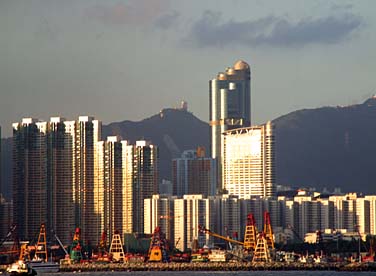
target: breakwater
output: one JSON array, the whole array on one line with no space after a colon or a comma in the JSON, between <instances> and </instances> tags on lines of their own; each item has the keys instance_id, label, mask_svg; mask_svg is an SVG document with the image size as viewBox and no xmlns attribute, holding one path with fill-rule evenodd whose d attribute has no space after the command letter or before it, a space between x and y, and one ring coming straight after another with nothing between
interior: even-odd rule
<instances>
[{"instance_id":1,"label":"breakwater","mask_svg":"<svg viewBox=\"0 0 376 276\"><path fill-rule=\"evenodd\" d=\"M205 263L176 263L170 262L172 263L84 263L60 265L60 272L97 272L114 271L118 272L125 271L294 271L305 271L347 271L351 272L358 271L376 271L376 263L327 263L321 264L313 263L311 264L303 263L239 263L233 262L221 263L211 262ZM0 265L0 272L5 272L7 265Z\"/></svg>"},{"instance_id":2,"label":"breakwater","mask_svg":"<svg viewBox=\"0 0 376 276\"><path fill-rule=\"evenodd\" d=\"M333 263L321 264L311 263L313 264L301 263L241 263L231 262L223 263L210 262L206 263L105 263L101 264L95 263L88 263L78 264L62 265L60 269L61 272L84 272L107 271L260 271L264 270L273 271L302 270L312 270L316 271L320 270L343 271L376 271L376 264L372 263Z\"/></svg>"}]
</instances>

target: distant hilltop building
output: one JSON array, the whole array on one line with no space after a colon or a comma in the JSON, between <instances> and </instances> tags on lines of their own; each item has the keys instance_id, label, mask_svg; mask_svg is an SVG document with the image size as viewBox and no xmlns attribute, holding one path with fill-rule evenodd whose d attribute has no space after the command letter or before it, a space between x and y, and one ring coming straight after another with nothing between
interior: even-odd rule
<instances>
[{"instance_id":1,"label":"distant hilltop building","mask_svg":"<svg viewBox=\"0 0 376 276\"><path fill-rule=\"evenodd\" d=\"M217 160L218 168L218 176L217 191L222 190L221 177L222 152L223 142L221 134L228 130L244 127L247 127L251 125L251 77L250 66L245 62L239 59L232 67L228 67L225 72L221 72L213 79L209 81L209 95L210 113L209 118L211 129L211 157Z\"/></svg>"},{"instance_id":2,"label":"distant hilltop building","mask_svg":"<svg viewBox=\"0 0 376 276\"><path fill-rule=\"evenodd\" d=\"M181 104L180 109L186 111L188 111L188 103L186 101L182 101Z\"/></svg>"}]
</instances>

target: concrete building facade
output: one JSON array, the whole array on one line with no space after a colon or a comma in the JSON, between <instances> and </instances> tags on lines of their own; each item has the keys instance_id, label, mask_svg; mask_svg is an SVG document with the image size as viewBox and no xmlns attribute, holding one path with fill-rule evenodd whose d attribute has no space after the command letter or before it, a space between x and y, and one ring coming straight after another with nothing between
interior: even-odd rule
<instances>
[{"instance_id":1,"label":"concrete building facade","mask_svg":"<svg viewBox=\"0 0 376 276\"><path fill-rule=\"evenodd\" d=\"M202 194L205 196L214 195L216 187L216 165L214 159L206 157L204 148L199 147L197 150L187 150L183 152L180 158L176 158L172 160L173 195L180 196L187 194Z\"/></svg>"}]
</instances>

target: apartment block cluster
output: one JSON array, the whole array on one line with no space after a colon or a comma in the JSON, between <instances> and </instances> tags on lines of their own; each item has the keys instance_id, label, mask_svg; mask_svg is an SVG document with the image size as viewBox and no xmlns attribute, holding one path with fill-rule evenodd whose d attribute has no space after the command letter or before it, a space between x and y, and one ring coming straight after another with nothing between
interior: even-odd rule
<instances>
[{"instance_id":1,"label":"apartment block cluster","mask_svg":"<svg viewBox=\"0 0 376 276\"><path fill-rule=\"evenodd\" d=\"M18 234L21 239L33 239L39 229L42 222L46 223L47 231L54 230L63 242L69 244L72 238L72 233L76 227L82 228L83 240L95 246L104 230L111 236L115 231L126 232L143 232L143 200L158 192L158 148L147 141L138 141L133 145L115 136L107 137L107 141L101 141L101 122L89 116L80 116L76 121L68 121L59 117L52 117L48 122L26 117L20 122L13 124L13 219L17 226Z\"/></svg>"},{"instance_id":2,"label":"apartment block cluster","mask_svg":"<svg viewBox=\"0 0 376 276\"><path fill-rule=\"evenodd\" d=\"M341 195L326 195L318 193L311 193L301 190L295 197L280 196L276 197L253 197L249 196L241 198L238 196L229 194L204 197L200 195L186 195L182 197L163 195L155 195L150 199L145 199L144 216L144 228L146 233L152 233L156 226L160 226L169 240L174 241L178 249L183 251L191 248L196 244L201 247L205 245L211 247L226 246L222 240L200 233L199 226L206 228L220 235L243 241L247 219L247 214L252 213L255 217L257 229L263 229L265 211L269 212L276 242L281 243L309 241L311 237L315 235L314 243L316 240L318 231L334 236L340 234L357 238L359 234L363 236L369 234L376 235L376 195L360 197L353 193Z\"/></svg>"}]
</instances>

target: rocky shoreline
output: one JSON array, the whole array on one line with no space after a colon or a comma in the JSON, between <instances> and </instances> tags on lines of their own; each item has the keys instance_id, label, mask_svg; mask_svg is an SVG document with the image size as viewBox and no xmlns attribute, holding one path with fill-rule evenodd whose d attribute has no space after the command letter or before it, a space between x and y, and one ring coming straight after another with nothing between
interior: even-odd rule
<instances>
[{"instance_id":1,"label":"rocky shoreline","mask_svg":"<svg viewBox=\"0 0 376 276\"><path fill-rule=\"evenodd\" d=\"M358 271L376 271L376 263L336 263L318 264L314 263L310 264L294 263L238 263L234 262L220 263L213 262L203 263L174 263L169 263L85 263L65 265L61 265L60 272L89 272L112 271L277 271L300 270L321 271L325 270L338 271L347 271L351 272ZM0 266L0 271L5 271L7 266Z\"/></svg>"},{"instance_id":2,"label":"rocky shoreline","mask_svg":"<svg viewBox=\"0 0 376 276\"><path fill-rule=\"evenodd\" d=\"M284 263L241 263L231 262L223 263L209 262L207 263L127 263L117 263L95 264L91 263L68 265L61 266L60 271L65 272L77 272L79 271L83 272L106 271L251 271L270 270L268 271L301 270L321 270L344 271L376 271L376 264L372 263L354 263L350 264L340 263L316 264L310 264L292 263L288 264Z\"/></svg>"}]
</instances>

